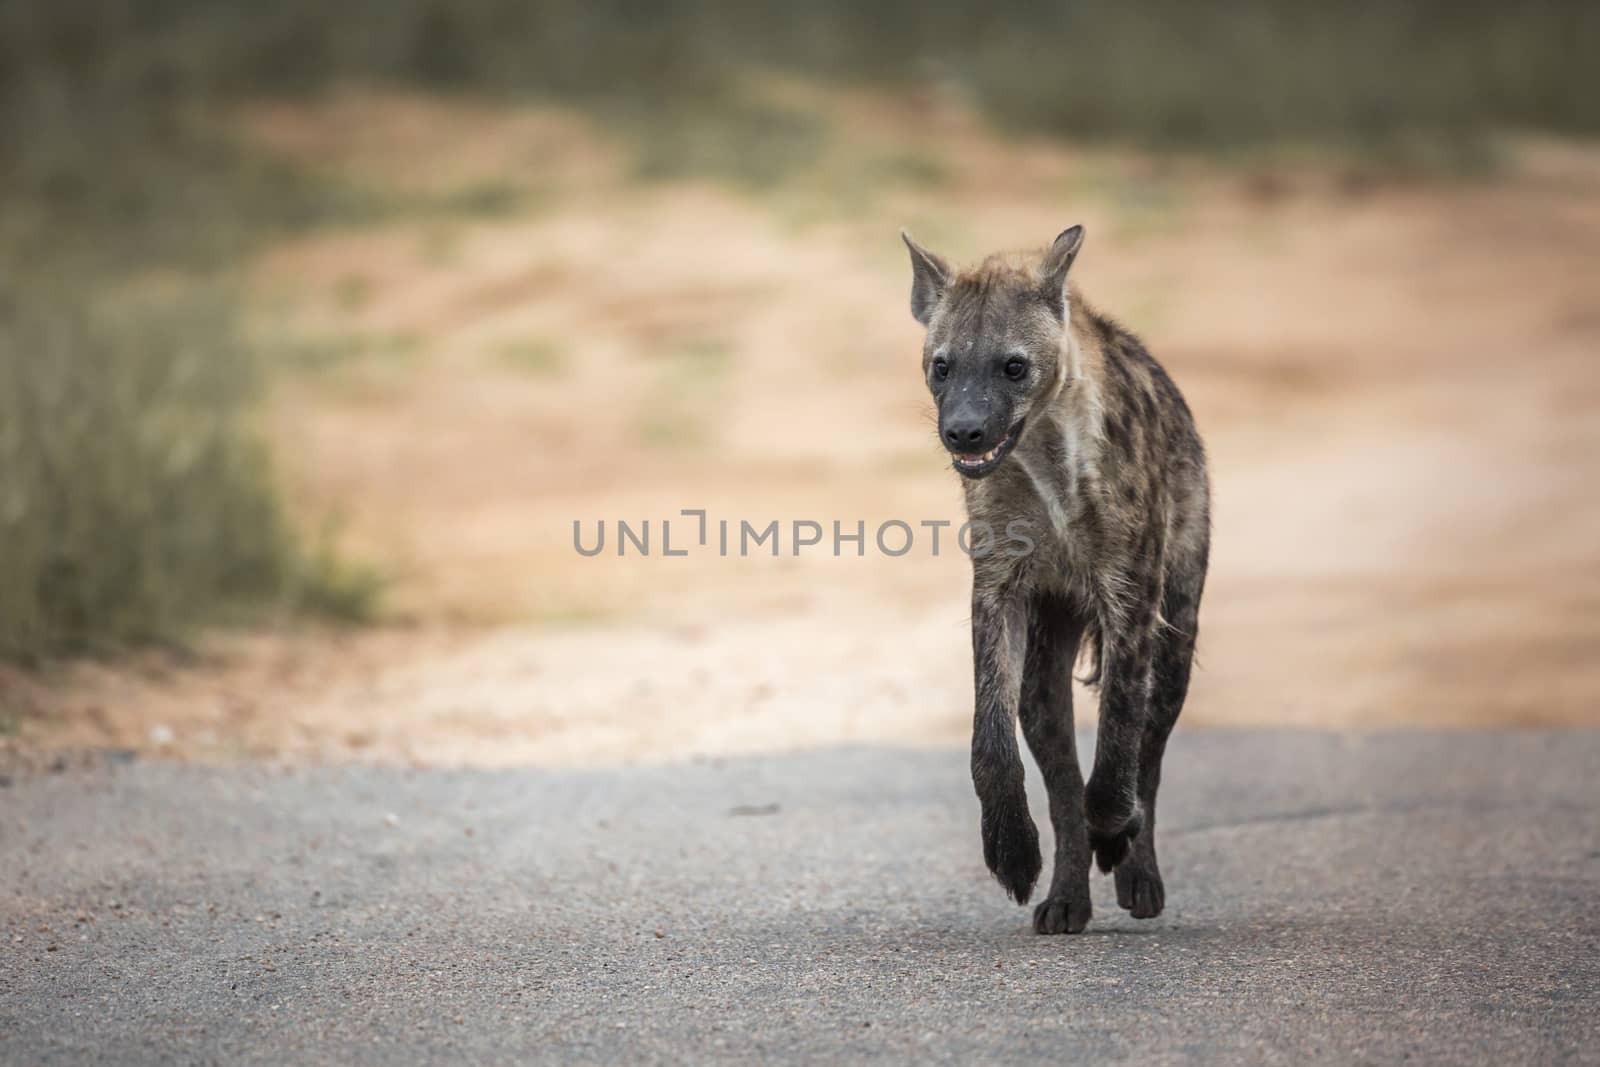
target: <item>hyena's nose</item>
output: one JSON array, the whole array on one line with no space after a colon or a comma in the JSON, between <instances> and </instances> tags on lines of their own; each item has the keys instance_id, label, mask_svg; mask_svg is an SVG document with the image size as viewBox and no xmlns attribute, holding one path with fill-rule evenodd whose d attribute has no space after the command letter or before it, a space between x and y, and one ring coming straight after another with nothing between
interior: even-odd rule
<instances>
[{"instance_id":1,"label":"hyena's nose","mask_svg":"<svg viewBox=\"0 0 1600 1067\"><path fill-rule=\"evenodd\" d=\"M984 436L984 427L982 422L964 422L948 424L942 434L949 450L976 450Z\"/></svg>"}]
</instances>

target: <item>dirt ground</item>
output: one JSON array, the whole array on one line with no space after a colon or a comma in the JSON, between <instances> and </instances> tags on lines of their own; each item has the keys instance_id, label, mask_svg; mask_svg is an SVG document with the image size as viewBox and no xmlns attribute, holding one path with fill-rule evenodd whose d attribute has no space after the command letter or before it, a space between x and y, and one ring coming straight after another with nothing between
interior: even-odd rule
<instances>
[{"instance_id":1,"label":"dirt ground","mask_svg":"<svg viewBox=\"0 0 1600 1067\"><path fill-rule=\"evenodd\" d=\"M829 130L821 158L790 180L758 189L707 177L642 182L623 143L576 114L350 93L323 104L260 108L246 118L261 142L393 194L477 209L413 213L362 229L321 232L274 248L253 269L264 330L291 331L327 357L284 369L271 424L296 501L307 516L338 515L349 551L382 564L393 578L384 624L360 631L294 629L214 637L186 664L155 656L7 683L27 710L6 743L17 750L110 745L211 760L251 756L456 763L648 761L851 741L950 742L964 738L970 715L965 559L947 545L887 558L869 543L880 522L959 519L959 489L932 436L899 226L957 259L1045 241L1074 221L1089 231L1073 275L1088 298L1141 333L1187 393L1209 446L1215 486L1214 555L1186 724L1330 727L1600 723L1600 149L1518 142L1494 177L1377 177L1343 164L1218 165L998 137L948 101L804 96ZM662 556L660 522L672 518L675 547L695 529L686 507L726 520L866 523L865 557L819 549L780 557ZM573 520L591 542L599 519L654 527L650 557L576 554Z\"/></svg>"}]
</instances>

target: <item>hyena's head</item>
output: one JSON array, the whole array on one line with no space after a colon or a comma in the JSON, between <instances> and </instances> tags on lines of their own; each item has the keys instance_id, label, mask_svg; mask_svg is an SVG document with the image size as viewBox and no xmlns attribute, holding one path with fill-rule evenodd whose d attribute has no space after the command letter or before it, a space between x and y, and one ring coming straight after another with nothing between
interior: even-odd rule
<instances>
[{"instance_id":1,"label":"hyena's head","mask_svg":"<svg viewBox=\"0 0 1600 1067\"><path fill-rule=\"evenodd\" d=\"M1016 446L1032 414L1059 391L1063 374L1068 310L1065 286L1068 271L1082 243L1084 228L1076 225L1060 234L1045 255L1024 261L993 257L973 270L958 271L902 233L911 254L913 273L911 304L913 316L927 328L922 369L937 406L939 436L962 476L980 479L999 466Z\"/></svg>"}]
</instances>

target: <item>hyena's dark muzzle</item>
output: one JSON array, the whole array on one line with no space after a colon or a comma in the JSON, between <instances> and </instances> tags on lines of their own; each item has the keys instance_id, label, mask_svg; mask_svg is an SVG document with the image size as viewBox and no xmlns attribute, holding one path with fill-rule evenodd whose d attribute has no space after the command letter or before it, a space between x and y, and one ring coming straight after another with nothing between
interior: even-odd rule
<instances>
[{"instance_id":1,"label":"hyena's dark muzzle","mask_svg":"<svg viewBox=\"0 0 1600 1067\"><path fill-rule=\"evenodd\" d=\"M967 477L981 477L997 467L1015 444L1022 428L1021 421L1012 422L1012 406L980 393L975 389L955 387L947 390L939 405L939 429L941 441L952 456L954 468Z\"/></svg>"}]
</instances>

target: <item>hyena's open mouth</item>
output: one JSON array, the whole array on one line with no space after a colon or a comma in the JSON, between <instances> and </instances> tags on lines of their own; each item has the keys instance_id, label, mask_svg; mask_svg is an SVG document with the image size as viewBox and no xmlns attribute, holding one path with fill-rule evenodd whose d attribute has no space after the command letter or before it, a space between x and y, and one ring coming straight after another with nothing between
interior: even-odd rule
<instances>
[{"instance_id":1,"label":"hyena's open mouth","mask_svg":"<svg viewBox=\"0 0 1600 1067\"><path fill-rule=\"evenodd\" d=\"M980 478L988 474L999 465L1014 447L1022 432L1023 422L1019 421L1009 429L1004 438L988 451L982 454L952 454L954 468L964 476L971 478Z\"/></svg>"}]
</instances>

